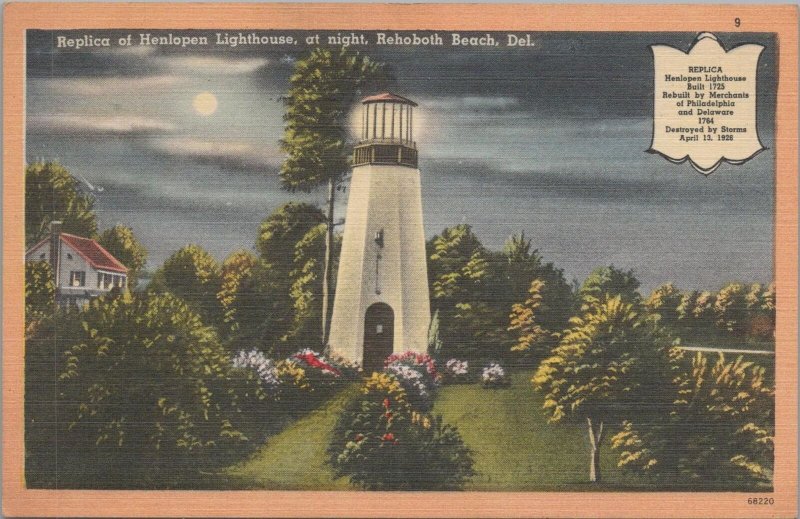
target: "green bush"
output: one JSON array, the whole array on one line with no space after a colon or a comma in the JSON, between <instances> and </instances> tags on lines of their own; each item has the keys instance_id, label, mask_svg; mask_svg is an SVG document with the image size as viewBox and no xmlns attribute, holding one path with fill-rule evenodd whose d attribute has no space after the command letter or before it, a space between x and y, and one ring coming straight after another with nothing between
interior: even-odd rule
<instances>
[{"instance_id":1,"label":"green bush","mask_svg":"<svg viewBox=\"0 0 800 519\"><path fill-rule=\"evenodd\" d=\"M66 310L41 325L27 342L26 429L29 480L43 485L124 487L134 484L163 484L170 481L168 475L220 464L242 455L248 449L251 436L258 435L271 410L268 397L254 377L232 368L230 359L212 328L205 326L200 319L183 301L169 294L151 296L126 294L95 299L85 311ZM51 452L57 440L58 458ZM56 473L61 480L52 481Z\"/></svg>"},{"instance_id":2,"label":"green bush","mask_svg":"<svg viewBox=\"0 0 800 519\"><path fill-rule=\"evenodd\" d=\"M30 327L36 322L50 314L54 311L55 297L55 286L53 280L53 276L52 269L49 263L45 261L25 262L25 315L26 327Z\"/></svg>"},{"instance_id":3,"label":"green bush","mask_svg":"<svg viewBox=\"0 0 800 519\"><path fill-rule=\"evenodd\" d=\"M374 373L362 389L362 396L350 402L336 424L328 451L336 477L348 477L353 485L372 490L455 490L461 488L474 475L472 456L455 427L443 424L440 416L432 416L414 411L406 400L406 396L398 381L391 375Z\"/></svg>"}]
</instances>

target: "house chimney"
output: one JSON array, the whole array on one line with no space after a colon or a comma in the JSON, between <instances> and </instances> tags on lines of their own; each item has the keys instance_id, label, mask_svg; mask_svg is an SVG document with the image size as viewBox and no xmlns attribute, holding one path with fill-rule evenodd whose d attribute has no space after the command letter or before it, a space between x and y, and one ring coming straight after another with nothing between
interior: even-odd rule
<instances>
[{"instance_id":1,"label":"house chimney","mask_svg":"<svg viewBox=\"0 0 800 519\"><path fill-rule=\"evenodd\" d=\"M62 221L52 221L50 224L50 252L49 256L51 268L54 276L54 284L57 290L59 286L60 246L60 237L62 225Z\"/></svg>"}]
</instances>

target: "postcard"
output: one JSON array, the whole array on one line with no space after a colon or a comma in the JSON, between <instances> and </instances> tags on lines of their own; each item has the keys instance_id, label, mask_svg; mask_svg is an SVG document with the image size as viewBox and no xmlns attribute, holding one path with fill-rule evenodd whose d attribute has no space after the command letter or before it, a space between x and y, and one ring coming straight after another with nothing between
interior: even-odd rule
<instances>
[{"instance_id":1,"label":"postcard","mask_svg":"<svg viewBox=\"0 0 800 519\"><path fill-rule=\"evenodd\" d=\"M3 239L3 512L7 516L258 517L795 517L797 481L797 6L374 4L80 4L14 3L5 7Z\"/></svg>"}]
</instances>

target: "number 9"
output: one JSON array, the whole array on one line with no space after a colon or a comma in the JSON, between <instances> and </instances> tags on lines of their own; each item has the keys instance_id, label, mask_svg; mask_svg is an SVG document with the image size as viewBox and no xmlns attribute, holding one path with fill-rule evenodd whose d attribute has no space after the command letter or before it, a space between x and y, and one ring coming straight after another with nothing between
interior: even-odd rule
<instances>
[{"instance_id":1,"label":"number 9","mask_svg":"<svg viewBox=\"0 0 800 519\"><path fill-rule=\"evenodd\" d=\"M737 28L741 26L741 21L739 17L735 18L734 23Z\"/></svg>"}]
</instances>

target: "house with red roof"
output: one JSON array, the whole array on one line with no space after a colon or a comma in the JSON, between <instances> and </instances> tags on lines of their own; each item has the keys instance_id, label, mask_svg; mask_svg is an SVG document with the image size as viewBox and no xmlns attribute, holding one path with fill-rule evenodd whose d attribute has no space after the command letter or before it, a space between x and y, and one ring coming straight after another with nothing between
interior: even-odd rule
<instances>
[{"instance_id":1,"label":"house with red roof","mask_svg":"<svg viewBox=\"0 0 800 519\"><path fill-rule=\"evenodd\" d=\"M95 240L61 232L61 222L55 221L50 224L50 235L30 248L26 253L26 262L37 261L47 261L55 275L56 301L61 305L82 305L95 297L108 293L113 289L127 290L127 268Z\"/></svg>"}]
</instances>

